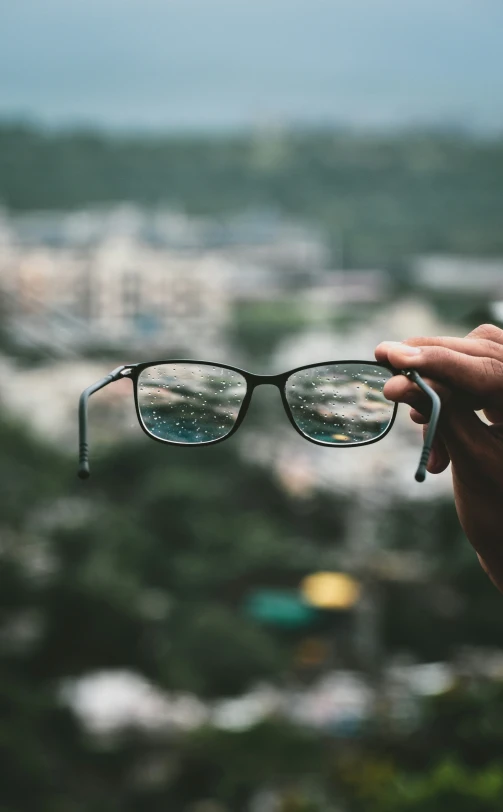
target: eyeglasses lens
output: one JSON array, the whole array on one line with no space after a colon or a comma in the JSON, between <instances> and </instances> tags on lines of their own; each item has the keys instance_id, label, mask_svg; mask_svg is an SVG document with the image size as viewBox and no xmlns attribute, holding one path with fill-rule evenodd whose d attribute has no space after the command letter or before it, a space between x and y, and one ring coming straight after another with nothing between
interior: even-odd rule
<instances>
[{"instance_id":1,"label":"eyeglasses lens","mask_svg":"<svg viewBox=\"0 0 503 812\"><path fill-rule=\"evenodd\" d=\"M140 373L137 386L138 407L141 419L148 432L158 439L183 444L199 444L223 438L232 430L246 394L246 379L234 370L211 365L177 362L148 367Z\"/></svg>"},{"instance_id":2,"label":"eyeglasses lens","mask_svg":"<svg viewBox=\"0 0 503 812\"><path fill-rule=\"evenodd\" d=\"M384 434L392 421L394 412L394 404L383 396L383 387L393 373L379 366L360 364L335 364L308 368L295 373L286 381L285 394L294 422L306 436L319 442L335 445L353 445L374 440Z\"/></svg>"}]
</instances>

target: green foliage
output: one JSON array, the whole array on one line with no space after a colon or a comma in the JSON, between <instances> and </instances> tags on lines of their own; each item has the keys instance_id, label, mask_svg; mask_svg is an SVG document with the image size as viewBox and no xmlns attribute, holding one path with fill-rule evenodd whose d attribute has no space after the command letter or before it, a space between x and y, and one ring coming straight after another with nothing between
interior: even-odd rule
<instances>
[{"instance_id":1,"label":"green foliage","mask_svg":"<svg viewBox=\"0 0 503 812\"><path fill-rule=\"evenodd\" d=\"M237 799L249 795L256 786L287 786L296 782L301 775L310 775L320 769L324 758L322 741L307 733L284 724L273 722L258 725L248 731L236 733L204 729L189 737L183 746L187 757L186 763L192 780L197 776L199 789L205 786L208 795L235 804Z\"/></svg>"},{"instance_id":2,"label":"green foliage","mask_svg":"<svg viewBox=\"0 0 503 812\"><path fill-rule=\"evenodd\" d=\"M503 693L500 685L463 684L423 705L420 722L412 732L368 734L350 742L317 736L274 719L238 733L206 728L184 735L166 731L153 735L132 729L105 739L90 735L60 699L62 682L104 669L131 669L165 690L190 691L207 700L242 692L255 680L291 680L296 633L253 623L244 611L246 596L258 588L294 589L306 572L343 563L348 499L337 494L290 498L270 473L242 459L233 443L195 452L164 448L148 441L112 448L96 462L90 482L77 482L72 462L31 435L27 426L0 418L0 811L13 812L243 812L258 790L275 792L280 812L445 812L497 812L503 796ZM70 208L126 200L218 216L254 208L272 208L323 226L338 257L342 235L346 266L385 265L400 272L408 255L417 251L502 253L503 143L427 134L366 138L336 133L286 134L280 137L179 138L113 137L97 133L49 134L30 127L0 126L0 200L14 210ZM400 552L420 549L431 566L428 583L381 584L383 641L388 652L407 648L423 659L447 658L452 648L464 644L500 646L503 629L501 598L488 583L461 532L451 503L398 505L387 519L382 542ZM296 307L257 304L239 307L230 338L245 351L264 358L272 344L302 328L304 317ZM9 336L1 334L2 351L11 351Z\"/></svg>"},{"instance_id":3,"label":"green foliage","mask_svg":"<svg viewBox=\"0 0 503 812\"><path fill-rule=\"evenodd\" d=\"M397 776L391 788L372 806L372 810L382 810L386 812L437 812L443 812L447 809L455 809L461 812L499 812L503 795L503 772L501 764L491 764L479 770L470 770L455 761L445 759L420 778L404 775Z\"/></svg>"},{"instance_id":4,"label":"green foliage","mask_svg":"<svg viewBox=\"0 0 503 812\"><path fill-rule=\"evenodd\" d=\"M286 302L262 302L242 304L233 309L232 321L228 329L228 339L232 346L236 345L241 348L257 363L270 358L272 348L276 346L280 341L297 333L305 326L307 320L300 305L296 305Z\"/></svg>"},{"instance_id":5,"label":"green foliage","mask_svg":"<svg viewBox=\"0 0 503 812\"><path fill-rule=\"evenodd\" d=\"M252 681L262 678L279 680L291 661L290 640L252 623L242 611L242 600L250 585L290 575L294 584L318 562L321 548L297 543L307 529L321 539L337 540L330 502L320 504L314 517L299 516L293 504L268 473L239 459L235 445L200 456L171 453L149 441L111 450L95 467L93 479L86 483L78 481L70 461L31 436L22 425L0 420L0 629L2 645L0 663L0 713L2 717L0 775L3 798L18 812L55 812L157 809L149 788L134 784L143 759L150 759L149 748L136 733L111 745L103 754L98 743L90 741L71 712L62 707L59 697L61 681L103 669L132 669L162 688L194 692L206 698L242 692ZM162 744L162 759L178 758L169 741ZM172 807L182 809L190 794L177 806L175 786ZM169 785L163 782L162 798L170 797Z\"/></svg>"},{"instance_id":6,"label":"green foliage","mask_svg":"<svg viewBox=\"0 0 503 812\"><path fill-rule=\"evenodd\" d=\"M427 737L429 741L429 747L427 764L431 769L446 751L456 760L475 767L480 768L496 760L503 762L503 685L499 683L490 683L483 681L472 684L468 679L464 685L462 681L452 690L430 700L426 707L422 726L411 739L410 748L411 758L415 751L425 752Z\"/></svg>"},{"instance_id":7,"label":"green foliage","mask_svg":"<svg viewBox=\"0 0 503 812\"><path fill-rule=\"evenodd\" d=\"M438 812L451 808L465 812L495 812L500 809L503 795L503 739L502 708L503 688L501 684L467 680L446 693L433 697L424 703L420 722L414 732L398 737L394 735L388 736L381 730L374 741L361 742L358 746L339 754L336 759L338 780L358 812Z\"/></svg>"},{"instance_id":8,"label":"green foliage","mask_svg":"<svg viewBox=\"0 0 503 812\"><path fill-rule=\"evenodd\" d=\"M386 265L399 271L409 254L425 251L470 254L502 254L503 246L500 215L503 204L503 146L501 141L475 141L462 136L421 133L389 137L373 137L333 132L285 133L280 139L249 135L229 137L122 137L90 132L46 133L31 127L4 124L0 129L0 198L10 209L61 209L126 200L148 205L167 204L195 213L218 215L262 207L272 208L321 224L339 255L342 235L345 267Z\"/></svg>"},{"instance_id":9,"label":"green foliage","mask_svg":"<svg viewBox=\"0 0 503 812\"><path fill-rule=\"evenodd\" d=\"M191 812L204 802L227 812L244 810L259 789L275 791L283 812L336 812L343 796L349 812L439 809L451 802L464 812L492 810L501 789L494 764L503 763L503 724L499 712L503 696L498 688L460 689L430 702L418 729L406 736L351 743L359 754L351 779L342 761L350 749L346 742L325 739L276 720L237 733L206 728L184 736L168 732L150 736L134 729L105 740L91 736L61 701L62 682L104 669L131 669L165 690L191 691L209 700L242 692L254 681L264 678L281 684L292 671L293 652L298 638L290 631L254 624L243 611L247 594L258 588L294 588L306 572L336 565L350 505L342 496L315 494L303 499L288 497L270 472L241 459L238 443L213 447L195 453L144 441L112 448L95 461L92 478L86 484L75 478L74 462L30 435L25 425L0 419L0 783L4 808L10 812L159 812L167 808ZM442 551L433 537L425 550L437 559L438 575L449 563L449 581L463 594L479 589L480 599L470 621L464 608L461 628L494 644L502 635L486 585L482 585L475 556L464 554L451 514L441 505L432 510L427 525L443 535ZM429 588L410 589L382 619L389 651L408 642L403 623L409 623L409 645L421 654L438 620ZM409 529L425 517L409 505L389 523L391 547L417 544ZM455 622L444 628L443 648L463 637Z\"/></svg>"}]
</instances>

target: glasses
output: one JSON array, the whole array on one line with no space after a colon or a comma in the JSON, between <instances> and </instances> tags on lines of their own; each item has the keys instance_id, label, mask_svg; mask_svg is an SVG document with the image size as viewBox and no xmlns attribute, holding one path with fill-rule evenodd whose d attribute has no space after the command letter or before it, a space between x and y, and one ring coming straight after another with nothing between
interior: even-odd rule
<instances>
[{"instance_id":1,"label":"glasses","mask_svg":"<svg viewBox=\"0 0 503 812\"><path fill-rule=\"evenodd\" d=\"M265 384L276 386L279 390L288 419L296 431L308 441L321 446L348 447L368 445L383 439L393 426L398 406L383 395L384 384L394 375L402 374L413 380L430 399L431 413L415 478L419 482L425 479L427 464L440 413L440 399L434 390L413 370L401 371L385 364L359 360L337 361L307 365L276 375L257 375L229 365L190 360L165 360L120 366L83 391L79 403L79 478L89 478L88 417L88 399L93 393L122 378L133 380L136 411L140 426L149 437L164 444L188 447L213 445L230 437L238 430L247 412L255 387Z\"/></svg>"}]
</instances>

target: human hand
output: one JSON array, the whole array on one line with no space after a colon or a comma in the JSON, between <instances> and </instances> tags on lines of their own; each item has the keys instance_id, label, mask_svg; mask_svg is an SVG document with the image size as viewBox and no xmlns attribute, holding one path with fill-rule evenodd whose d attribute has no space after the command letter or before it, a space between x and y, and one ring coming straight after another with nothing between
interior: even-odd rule
<instances>
[{"instance_id":1,"label":"human hand","mask_svg":"<svg viewBox=\"0 0 503 812\"><path fill-rule=\"evenodd\" d=\"M481 325L464 338L448 337L424 337L410 338L403 342L382 342L375 350L376 360L387 362L400 369L415 369L438 393L443 403L439 425L427 468L433 474L443 472L451 463L456 507L460 522L483 567L498 588L503 592L503 331L494 325ZM384 394L391 400L412 405L411 418L417 423L428 424L429 401L415 384L404 376L395 376L386 383ZM482 410L489 423L484 423L475 412Z\"/></svg>"}]
</instances>

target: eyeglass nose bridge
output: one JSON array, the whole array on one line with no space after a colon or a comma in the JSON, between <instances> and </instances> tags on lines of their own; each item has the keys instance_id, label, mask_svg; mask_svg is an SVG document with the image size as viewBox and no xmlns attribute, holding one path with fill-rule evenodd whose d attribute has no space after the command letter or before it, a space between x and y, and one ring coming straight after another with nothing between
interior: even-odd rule
<instances>
[{"instance_id":1,"label":"eyeglass nose bridge","mask_svg":"<svg viewBox=\"0 0 503 812\"><path fill-rule=\"evenodd\" d=\"M272 385L281 390L282 390L289 375L288 373L282 373L274 375L263 375L252 373L248 373L247 376L250 391L261 385Z\"/></svg>"},{"instance_id":2,"label":"eyeglass nose bridge","mask_svg":"<svg viewBox=\"0 0 503 812\"><path fill-rule=\"evenodd\" d=\"M251 403L254 391L257 387L265 385L275 387L279 392L283 407L290 422L297 431L299 430L293 418L286 396L286 382L290 376L290 372L273 375L263 375L252 373L246 373L247 385L247 394L245 404L235 429L238 428L245 416Z\"/></svg>"}]
</instances>

